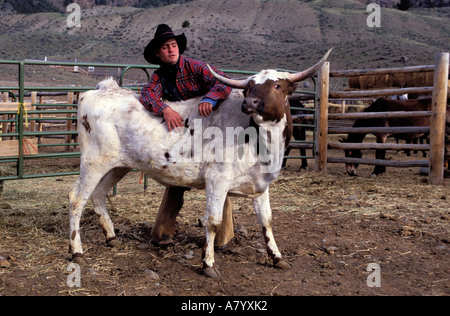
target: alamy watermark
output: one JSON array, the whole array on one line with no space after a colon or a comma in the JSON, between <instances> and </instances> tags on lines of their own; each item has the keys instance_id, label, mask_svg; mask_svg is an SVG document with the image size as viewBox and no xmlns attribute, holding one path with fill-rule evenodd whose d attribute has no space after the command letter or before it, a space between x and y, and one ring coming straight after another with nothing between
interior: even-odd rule
<instances>
[{"instance_id":1,"label":"alamy watermark","mask_svg":"<svg viewBox=\"0 0 450 316\"><path fill-rule=\"evenodd\" d=\"M377 28L381 27L381 8L379 4L374 3L370 3L367 7L367 12L371 12L367 18L366 22L368 27L372 28L377 27Z\"/></svg>"},{"instance_id":2,"label":"alamy watermark","mask_svg":"<svg viewBox=\"0 0 450 316\"><path fill-rule=\"evenodd\" d=\"M67 266L67 271L72 272L68 275L66 283L68 287L72 288L75 287L80 288L81 286L81 266L75 263L72 263Z\"/></svg>"},{"instance_id":3,"label":"alamy watermark","mask_svg":"<svg viewBox=\"0 0 450 316\"><path fill-rule=\"evenodd\" d=\"M367 267L367 272L372 272L368 275L367 280L367 286L371 288L376 287L381 287L381 268L379 264L375 263L370 263Z\"/></svg>"},{"instance_id":4,"label":"alamy watermark","mask_svg":"<svg viewBox=\"0 0 450 316\"><path fill-rule=\"evenodd\" d=\"M81 8L79 4L75 3L72 3L67 6L66 11L67 12L72 12L68 15L67 20L67 27L69 28L73 28L75 27L80 28L81 26Z\"/></svg>"},{"instance_id":5,"label":"alamy watermark","mask_svg":"<svg viewBox=\"0 0 450 316\"><path fill-rule=\"evenodd\" d=\"M206 162L243 163L251 165L260 163L261 167L260 172L265 173L271 173L276 172L280 169L284 153L282 143L280 143L285 141L280 136L283 132L280 127L258 127L250 126L245 129L242 127L226 127L225 130L216 126L211 126L203 129L203 124L201 119L195 119L192 126L177 132L180 138L175 143L165 157L176 163L201 163Z\"/></svg>"}]
</instances>

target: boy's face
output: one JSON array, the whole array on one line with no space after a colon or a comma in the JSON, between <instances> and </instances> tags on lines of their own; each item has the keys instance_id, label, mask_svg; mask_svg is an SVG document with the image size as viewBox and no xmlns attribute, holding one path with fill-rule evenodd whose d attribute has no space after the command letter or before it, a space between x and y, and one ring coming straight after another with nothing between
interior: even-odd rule
<instances>
[{"instance_id":1,"label":"boy's face","mask_svg":"<svg viewBox=\"0 0 450 316\"><path fill-rule=\"evenodd\" d=\"M158 57L162 62L167 64L174 65L178 62L179 56L179 50L177 42L175 39L170 39L165 42L162 45L156 52L156 57Z\"/></svg>"}]
</instances>

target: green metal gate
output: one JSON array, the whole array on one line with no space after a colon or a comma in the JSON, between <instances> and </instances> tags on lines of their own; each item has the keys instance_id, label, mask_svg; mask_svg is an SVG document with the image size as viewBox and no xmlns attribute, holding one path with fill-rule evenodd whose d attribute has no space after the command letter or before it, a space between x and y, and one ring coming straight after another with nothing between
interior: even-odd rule
<instances>
[{"instance_id":1,"label":"green metal gate","mask_svg":"<svg viewBox=\"0 0 450 316\"><path fill-rule=\"evenodd\" d=\"M308 95L312 96L313 100L313 107L297 107L291 106L291 110L300 110L304 112L308 116L314 115L313 116L312 124L293 123L294 128L297 127L305 128L313 131L312 140L291 140L291 147L298 149L302 147L306 149L311 149L312 153L313 154L304 156L301 155L284 157L290 159L314 159L315 157L316 148L317 118L316 113L318 101L317 88L316 80L313 76L312 79L314 86L314 90L312 91L297 90L296 93Z\"/></svg>"}]
</instances>

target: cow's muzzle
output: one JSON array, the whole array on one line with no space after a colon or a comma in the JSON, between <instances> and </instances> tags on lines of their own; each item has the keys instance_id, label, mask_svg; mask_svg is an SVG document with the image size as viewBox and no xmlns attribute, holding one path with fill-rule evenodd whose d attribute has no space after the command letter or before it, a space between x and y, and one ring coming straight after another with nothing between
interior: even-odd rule
<instances>
[{"instance_id":1,"label":"cow's muzzle","mask_svg":"<svg viewBox=\"0 0 450 316\"><path fill-rule=\"evenodd\" d=\"M242 112L246 114L257 113L258 113L261 107L261 102L259 98L251 97L245 97L242 106Z\"/></svg>"}]
</instances>

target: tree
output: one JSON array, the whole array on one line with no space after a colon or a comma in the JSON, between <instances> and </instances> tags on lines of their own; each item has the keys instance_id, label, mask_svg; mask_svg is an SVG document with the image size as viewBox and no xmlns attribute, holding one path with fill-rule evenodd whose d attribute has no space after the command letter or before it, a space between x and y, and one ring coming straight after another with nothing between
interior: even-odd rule
<instances>
[{"instance_id":1,"label":"tree","mask_svg":"<svg viewBox=\"0 0 450 316\"><path fill-rule=\"evenodd\" d=\"M397 4L397 8L400 10L405 11L410 10L408 9L412 6L411 1L412 0L401 0L399 4Z\"/></svg>"}]
</instances>

